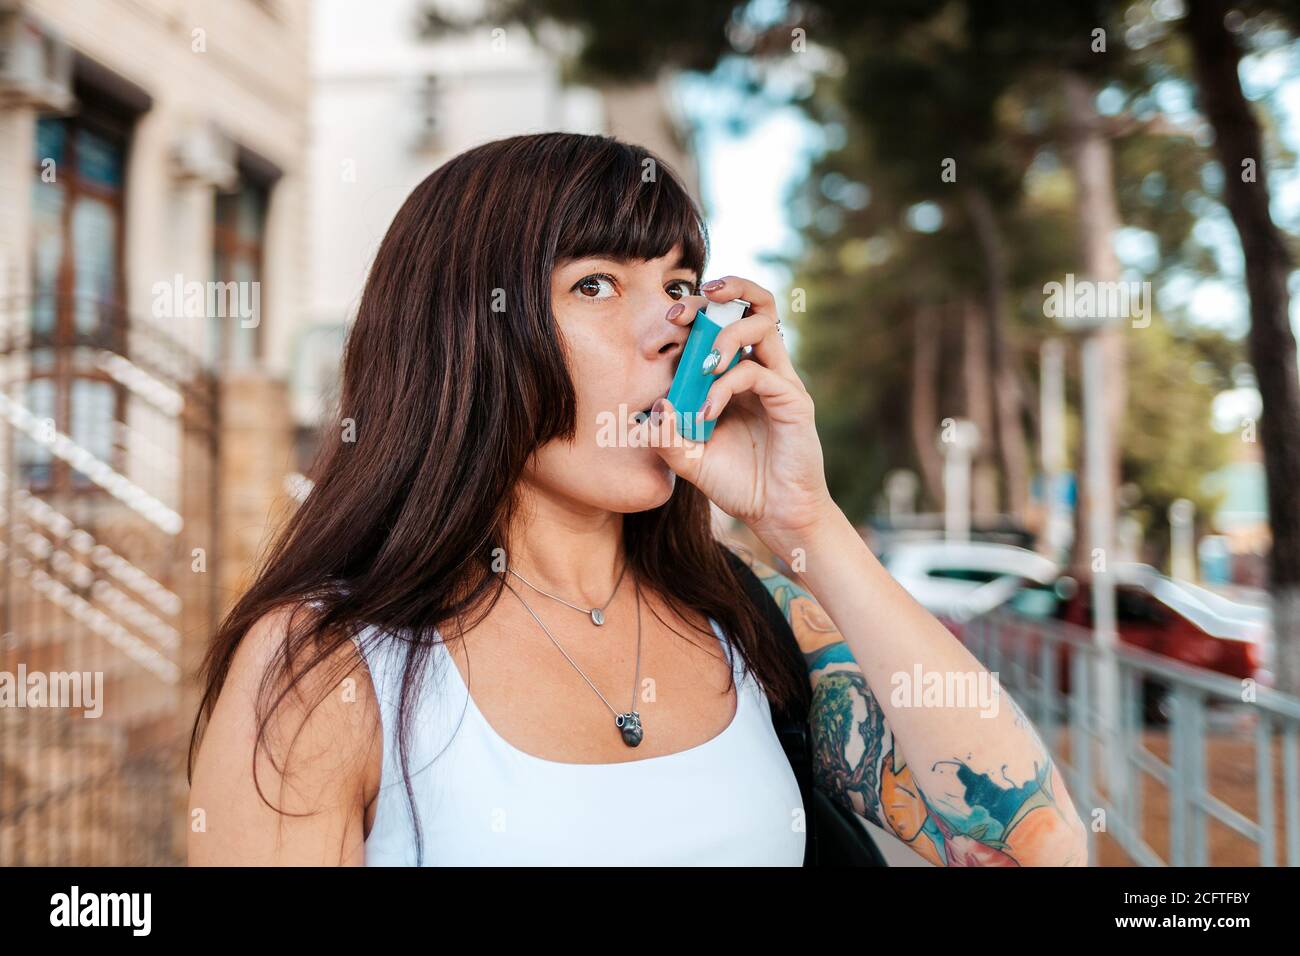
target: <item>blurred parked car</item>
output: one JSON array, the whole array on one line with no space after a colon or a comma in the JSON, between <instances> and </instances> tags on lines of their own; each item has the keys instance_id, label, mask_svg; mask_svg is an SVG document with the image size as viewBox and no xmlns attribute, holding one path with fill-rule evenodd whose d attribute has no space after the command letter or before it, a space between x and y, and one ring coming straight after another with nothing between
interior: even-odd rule
<instances>
[{"instance_id":1,"label":"blurred parked car","mask_svg":"<svg viewBox=\"0 0 1300 956\"><path fill-rule=\"evenodd\" d=\"M966 621L1003 606L1030 618L1061 620L1085 628L1092 628L1092 589L1080 586L1050 559L1021 548L978 542L923 541L898 544L881 557L887 569L921 603L960 636ZM1273 680L1271 657L1271 620L1267 602L1232 599L1190 582L1172 579L1145 564L1125 563L1114 566L1118 636L1122 643L1217 673L1270 685ZM1143 709L1148 722L1163 722L1167 689L1153 680L1143 686ZM1057 664L1061 692L1069 692L1069 651L1063 647Z\"/></svg>"},{"instance_id":2,"label":"blurred parked car","mask_svg":"<svg viewBox=\"0 0 1300 956\"><path fill-rule=\"evenodd\" d=\"M1232 600L1194 583L1173 579L1144 564L1120 564L1115 567L1117 618L1120 639L1125 643L1196 666L1237 678L1250 678L1266 684L1272 684L1270 636L1272 620L1267 605ZM1055 616L1083 627L1092 627L1091 589L1082 588L1070 599L1063 601Z\"/></svg>"},{"instance_id":3,"label":"blurred parked car","mask_svg":"<svg viewBox=\"0 0 1300 956\"><path fill-rule=\"evenodd\" d=\"M1050 615L1056 609L1059 597L1053 589L1063 571L1057 563L1033 551L1013 546L973 541L926 540L901 542L890 547L881 557L884 566L920 603L937 616L957 625L1006 604L1020 611L1036 616Z\"/></svg>"}]
</instances>

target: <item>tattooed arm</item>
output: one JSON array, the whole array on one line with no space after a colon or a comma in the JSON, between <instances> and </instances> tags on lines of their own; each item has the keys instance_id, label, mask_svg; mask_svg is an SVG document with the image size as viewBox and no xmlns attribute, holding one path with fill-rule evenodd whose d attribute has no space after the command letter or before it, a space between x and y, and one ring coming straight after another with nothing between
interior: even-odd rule
<instances>
[{"instance_id":1,"label":"tattooed arm","mask_svg":"<svg viewBox=\"0 0 1300 956\"><path fill-rule=\"evenodd\" d=\"M884 699L901 705L887 710L878 700L843 635L809 592L766 565L740 553L770 591L790 623L807 662L813 693L810 717L814 754L814 774L818 787L860 815L894 835L931 863L950 866L1087 865L1086 837L1059 772L1029 721L1006 692L995 699L1008 713L1003 720L978 716L992 709L986 696L982 707L957 708L951 700L931 699L932 709L966 712L970 725L942 738L958 746L924 743L914 735L902 741L893 732L894 712L916 701L907 682L916 680L914 670L879 690ZM916 771L905 754L923 755L923 769ZM1007 754L1025 750L1023 759L1007 762ZM976 673L966 687L979 687Z\"/></svg>"}]
</instances>

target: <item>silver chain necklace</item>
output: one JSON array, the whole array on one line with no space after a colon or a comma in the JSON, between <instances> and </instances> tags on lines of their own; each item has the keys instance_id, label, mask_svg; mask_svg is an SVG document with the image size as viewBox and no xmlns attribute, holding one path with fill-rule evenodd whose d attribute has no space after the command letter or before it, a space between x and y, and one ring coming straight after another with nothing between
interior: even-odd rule
<instances>
[{"instance_id":1,"label":"silver chain necklace","mask_svg":"<svg viewBox=\"0 0 1300 956\"><path fill-rule=\"evenodd\" d=\"M639 588L636 588L637 646L636 669L632 691L632 700L628 712L619 713L567 653L532 609L517 591L507 584L507 586L521 602L529 613L569 662L601 699L614 715L616 726L620 731L623 741L630 747L637 747L643 739L643 728L640 716L635 708L640 669L641 651L641 629Z\"/></svg>"},{"instance_id":2,"label":"silver chain necklace","mask_svg":"<svg viewBox=\"0 0 1300 956\"><path fill-rule=\"evenodd\" d=\"M615 585L610 597L602 607L586 608L572 603L556 595L552 594L537 587L529 582L513 568L509 568L510 572L535 591L589 616L595 625L600 626L605 623L605 610L612 602L618 590L629 563L625 560L623 568Z\"/></svg>"}]
</instances>

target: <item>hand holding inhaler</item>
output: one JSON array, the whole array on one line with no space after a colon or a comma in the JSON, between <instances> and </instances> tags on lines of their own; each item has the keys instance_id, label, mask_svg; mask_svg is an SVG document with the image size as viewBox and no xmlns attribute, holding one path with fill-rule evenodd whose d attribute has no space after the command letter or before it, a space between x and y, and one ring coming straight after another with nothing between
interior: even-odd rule
<instances>
[{"instance_id":1,"label":"hand holding inhaler","mask_svg":"<svg viewBox=\"0 0 1300 956\"><path fill-rule=\"evenodd\" d=\"M776 301L769 291L742 277L730 276L701 285L707 305L695 313L668 395L656 402L647 425L654 434L650 444L675 475L693 484L723 512L748 525L769 546L801 536L839 511L827 489L822 451L815 427L811 397L794 368L779 331ZM708 402L707 419L701 408ZM719 353L707 366L705 359Z\"/></svg>"},{"instance_id":2,"label":"hand holding inhaler","mask_svg":"<svg viewBox=\"0 0 1300 956\"><path fill-rule=\"evenodd\" d=\"M703 363L714 347L715 340L722 329L743 317L750 303L738 298L723 302L710 302L704 311L697 314L684 347L668 396L677 419L677 425L682 437L704 442L708 441L716 424L715 420L703 420L699 413L715 376L705 369ZM743 357L743 350L738 350L727 369L733 368Z\"/></svg>"}]
</instances>

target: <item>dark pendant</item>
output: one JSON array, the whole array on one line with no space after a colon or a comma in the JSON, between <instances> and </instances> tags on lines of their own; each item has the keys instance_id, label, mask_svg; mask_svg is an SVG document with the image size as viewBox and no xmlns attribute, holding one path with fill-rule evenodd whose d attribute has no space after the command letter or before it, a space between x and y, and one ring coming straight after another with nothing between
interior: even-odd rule
<instances>
[{"instance_id":1,"label":"dark pendant","mask_svg":"<svg viewBox=\"0 0 1300 956\"><path fill-rule=\"evenodd\" d=\"M593 608L590 612L591 619L595 625L602 625L605 623L605 619L602 608Z\"/></svg>"},{"instance_id":2,"label":"dark pendant","mask_svg":"<svg viewBox=\"0 0 1300 956\"><path fill-rule=\"evenodd\" d=\"M617 715L616 724L620 729L625 743L631 747L637 747L643 739L643 730L639 714L638 712Z\"/></svg>"}]
</instances>

